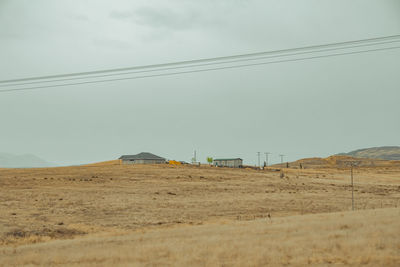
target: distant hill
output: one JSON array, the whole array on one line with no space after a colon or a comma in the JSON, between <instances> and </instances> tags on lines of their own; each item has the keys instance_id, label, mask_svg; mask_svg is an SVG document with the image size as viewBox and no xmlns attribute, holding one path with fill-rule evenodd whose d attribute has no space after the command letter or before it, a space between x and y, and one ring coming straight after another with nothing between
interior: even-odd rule
<instances>
[{"instance_id":1,"label":"distant hill","mask_svg":"<svg viewBox=\"0 0 400 267\"><path fill-rule=\"evenodd\" d=\"M57 165L56 164L48 162L36 156L31 154L17 155L6 153L0 153L0 168L33 168L50 167L54 167Z\"/></svg>"},{"instance_id":2,"label":"distant hill","mask_svg":"<svg viewBox=\"0 0 400 267\"><path fill-rule=\"evenodd\" d=\"M353 163L360 167L385 167L400 166L400 160L396 161L397 160L387 160L372 158L366 158L356 157L345 155L335 155L325 158L321 158L317 157L313 158L306 158L291 162L288 163L290 168L300 168L302 165L302 168L344 168L348 167ZM275 164L270 167L282 168L286 168L287 162L282 164Z\"/></svg>"},{"instance_id":3,"label":"distant hill","mask_svg":"<svg viewBox=\"0 0 400 267\"><path fill-rule=\"evenodd\" d=\"M349 167L351 163L355 163L361 167L374 167L395 166L393 165L400 166L400 161L390 161L379 159L365 158L361 158L344 155L335 155L325 158L310 158L302 159L292 163L291 164L293 167L302 165L303 167L312 168L327 168L331 167L338 168Z\"/></svg>"},{"instance_id":4,"label":"distant hill","mask_svg":"<svg viewBox=\"0 0 400 267\"><path fill-rule=\"evenodd\" d=\"M398 146L385 146L381 147L377 147L362 149L357 150L347 153L341 153L337 155L339 155L352 156L350 157L361 158L377 159L388 160L400 160L400 147Z\"/></svg>"}]
</instances>

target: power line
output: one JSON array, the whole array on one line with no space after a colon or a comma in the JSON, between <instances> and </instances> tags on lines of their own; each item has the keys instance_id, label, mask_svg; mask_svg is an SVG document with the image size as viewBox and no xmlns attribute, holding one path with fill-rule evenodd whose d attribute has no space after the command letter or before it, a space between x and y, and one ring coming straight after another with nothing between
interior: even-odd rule
<instances>
[{"instance_id":1,"label":"power line","mask_svg":"<svg viewBox=\"0 0 400 267\"><path fill-rule=\"evenodd\" d=\"M388 50L399 49L400 45L395 47L393 47L374 49L366 50L332 54L301 58L280 60L276 61L265 62L250 64L246 64L213 68L204 69L187 71L166 73L147 75L130 77L110 79L93 81L89 81L73 83L58 84L52 85L43 86L39 86L20 88L6 89L0 90L0 93L16 91L23 91L40 89L61 87L79 85L101 83L118 81L139 79L155 77L171 76L175 75L195 73L213 71L228 69L242 68L245 67L257 66L273 64L287 62L293 62L313 59L324 58L339 56L357 54L372 52Z\"/></svg>"},{"instance_id":2,"label":"power line","mask_svg":"<svg viewBox=\"0 0 400 267\"><path fill-rule=\"evenodd\" d=\"M268 157L271 153L269 152L264 152L264 153L266 157L266 166L269 166Z\"/></svg>"},{"instance_id":3,"label":"power line","mask_svg":"<svg viewBox=\"0 0 400 267\"><path fill-rule=\"evenodd\" d=\"M286 155L280 154L279 156L281 159L281 165L283 162L283 157Z\"/></svg>"},{"instance_id":4,"label":"power line","mask_svg":"<svg viewBox=\"0 0 400 267\"><path fill-rule=\"evenodd\" d=\"M34 78L36 81L20 83L13 83L17 80L12 80L13 84L9 84L11 80L7 81L0 81L0 87L20 86L27 85L47 83L60 82L66 81L87 79L100 78L133 74L145 73L162 71L182 69L189 68L201 67L206 66L217 65L250 61L254 61L258 60L275 58L292 56L308 54L339 50L348 49L386 44L395 43L400 42L400 39L397 40L374 43L365 44L353 46L339 47L327 49L310 51L302 52L287 54L274 55L261 57L250 58L246 58L235 60L228 61L214 62L192 65L186 65L174 67L155 69L151 69L139 71L135 71L116 73L105 74L103 75L88 76L82 73L81 75L76 74L75 77L58 79L46 80L37 80L41 77Z\"/></svg>"},{"instance_id":5,"label":"power line","mask_svg":"<svg viewBox=\"0 0 400 267\"><path fill-rule=\"evenodd\" d=\"M289 53L299 51L303 51L319 49L329 47L352 45L366 43L374 42L389 41L386 43L394 42L398 42L392 40L400 38L400 35L393 35L389 36L365 39L350 41L333 43L320 45L316 45L303 47L279 50L253 53L230 56L209 58L205 59L183 61L177 62L132 67L103 70L84 72L74 73L55 75L36 77L31 77L18 79L4 80L0 81L0 83L9 83L29 81L38 80L63 78L67 77L94 75L108 73L128 71L144 69L150 69L159 68L182 65L186 65L203 63L217 61L223 61L243 58L264 56L268 55Z\"/></svg>"}]
</instances>

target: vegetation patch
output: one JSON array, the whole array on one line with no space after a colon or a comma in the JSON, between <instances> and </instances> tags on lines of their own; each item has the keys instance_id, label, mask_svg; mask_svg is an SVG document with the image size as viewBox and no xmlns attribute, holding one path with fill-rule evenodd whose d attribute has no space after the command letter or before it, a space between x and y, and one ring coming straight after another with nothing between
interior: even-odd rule
<instances>
[{"instance_id":1,"label":"vegetation patch","mask_svg":"<svg viewBox=\"0 0 400 267\"><path fill-rule=\"evenodd\" d=\"M85 235L88 233L83 231L75 229L63 227L54 229L48 228L44 228L40 230L33 230L29 231L20 229L15 229L4 234L0 239L0 245L21 244L32 243L36 243L48 241L54 239L68 239L73 238L76 236L80 236Z\"/></svg>"}]
</instances>

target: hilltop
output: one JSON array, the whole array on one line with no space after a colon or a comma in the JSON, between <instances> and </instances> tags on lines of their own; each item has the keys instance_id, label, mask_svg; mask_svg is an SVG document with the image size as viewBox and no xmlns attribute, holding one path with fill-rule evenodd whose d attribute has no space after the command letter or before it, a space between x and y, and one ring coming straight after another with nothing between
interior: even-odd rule
<instances>
[{"instance_id":1,"label":"hilltop","mask_svg":"<svg viewBox=\"0 0 400 267\"><path fill-rule=\"evenodd\" d=\"M341 153L324 158L316 157L310 158L306 158L295 161L289 163L289 167L294 168L300 168L301 165L304 168L342 168L350 166L351 163L357 163L358 166L365 167L383 167L396 165L400 165L400 146L384 146L382 147L377 147L361 149L353 151L346 153ZM286 167L286 163L273 165L275 167Z\"/></svg>"},{"instance_id":2,"label":"hilltop","mask_svg":"<svg viewBox=\"0 0 400 267\"><path fill-rule=\"evenodd\" d=\"M305 158L296 161L288 163L290 168L300 168L300 167L309 169L310 168L344 168L349 167L352 163L356 163L360 167L379 167L400 166L400 160L388 160L368 158L361 158L344 155L335 155L325 158L316 157L310 158ZM283 168L287 166L284 162L283 164L278 164L272 166L274 167Z\"/></svg>"},{"instance_id":3,"label":"hilltop","mask_svg":"<svg viewBox=\"0 0 400 267\"><path fill-rule=\"evenodd\" d=\"M384 146L380 147L377 147L361 149L353 151L346 153L341 153L337 155L339 155L352 156L350 157L361 158L379 159L386 160L400 160L400 147L398 146Z\"/></svg>"}]
</instances>

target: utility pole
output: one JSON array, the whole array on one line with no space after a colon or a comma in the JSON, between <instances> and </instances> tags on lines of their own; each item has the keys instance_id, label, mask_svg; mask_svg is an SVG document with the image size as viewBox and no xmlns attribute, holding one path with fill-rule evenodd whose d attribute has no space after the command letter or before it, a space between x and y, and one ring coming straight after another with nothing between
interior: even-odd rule
<instances>
[{"instance_id":1,"label":"utility pole","mask_svg":"<svg viewBox=\"0 0 400 267\"><path fill-rule=\"evenodd\" d=\"M279 155L281 159L281 165L283 162L283 157L286 155L281 154Z\"/></svg>"},{"instance_id":2,"label":"utility pole","mask_svg":"<svg viewBox=\"0 0 400 267\"><path fill-rule=\"evenodd\" d=\"M352 195L352 209L354 212L354 190L353 175L353 171L354 163L351 163L351 179Z\"/></svg>"},{"instance_id":3,"label":"utility pole","mask_svg":"<svg viewBox=\"0 0 400 267\"><path fill-rule=\"evenodd\" d=\"M196 164L197 160L196 150L194 150L194 152L192 160L192 164Z\"/></svg>"},{"instance_id":4,"label":"utility pole","mask_svg":"<svg viewBox=\"0 0 400 267\"><path fill-rule=\"evenodd\" d=\"M261 152L257 152L258 158L258 167L260 168L261 167L260 162L260 156Z\"/></svg>"},{"instance_id":5,"label":"utility pole","mask_svg":"<svg viewBox=\"0 0 400 267\"><path fill-rule=\"evenodd\" d=\"M266 160L266 166L270 165L269 164L268 160L268 156L272 153L269 152L265 152Z\"/></svg>"}]
</instances>

